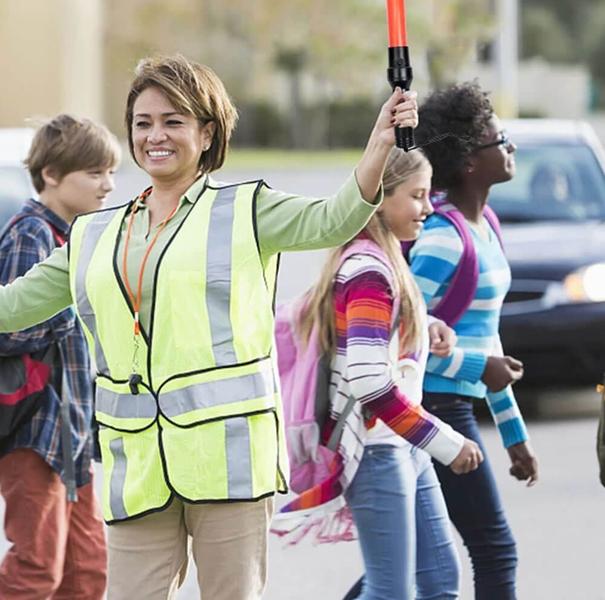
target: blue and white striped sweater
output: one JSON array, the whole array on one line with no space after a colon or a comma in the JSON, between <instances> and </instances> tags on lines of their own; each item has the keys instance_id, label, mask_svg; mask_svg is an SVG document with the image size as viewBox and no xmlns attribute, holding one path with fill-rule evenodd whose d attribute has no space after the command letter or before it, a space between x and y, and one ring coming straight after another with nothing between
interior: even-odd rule
<instances>
[{"instance_id":1,"label":"blue and white striped sweater","mask_svg":"<svg viewBox=\"0 0 605 600\"><path fill-rule=\"evenodd\" d=\"M510 269L495 234L484 220L489 232L489 240L484 239L471 227L472 237L479 261L479 273L478 286L472 303L454 328L458 337L457 345L451 357L441 358L433 355L429 357L424 384L425 391L450 393L477 397L486 397L488 404L506 447L526 440L528 436L511 387L496 393L489 392L480 379L489 355L502 355L502 350L498 331L501 308L511 280ZM443 296L455 271L463 250L462 239L449 221L438 215L433 215L427 222L420 238L413 247L410 254L412 270L430 311Z\"/></svg>"}]
</instances>

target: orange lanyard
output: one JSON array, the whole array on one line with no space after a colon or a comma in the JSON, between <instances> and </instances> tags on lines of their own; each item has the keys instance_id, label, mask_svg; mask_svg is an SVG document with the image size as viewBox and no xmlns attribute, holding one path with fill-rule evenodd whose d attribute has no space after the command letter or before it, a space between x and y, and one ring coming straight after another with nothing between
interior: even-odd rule
<instances>
[{"instance_id":1,"label":"orange lanyard","mask_svg":"<svg viewBox=\"0 0 605 600\"><path fill-rule=\"evenodd\" d=\"M135 214L137 211L138 205L146 199L150 194L153 188L150 188L138 197L129 217L127 232L125 240L123 259L123 276L126 289L134 311L134 334L136 338L140 333L140 310L142 298L142 284L143 276L147 261L152 250L159 236L169 221L175 214L179 206L178 202L171 212L160 224L152 240L148 245L139 269L136 296L133 292L128 279L128 269L127 265L128 251Z\"/></svg>"}]
</instances>

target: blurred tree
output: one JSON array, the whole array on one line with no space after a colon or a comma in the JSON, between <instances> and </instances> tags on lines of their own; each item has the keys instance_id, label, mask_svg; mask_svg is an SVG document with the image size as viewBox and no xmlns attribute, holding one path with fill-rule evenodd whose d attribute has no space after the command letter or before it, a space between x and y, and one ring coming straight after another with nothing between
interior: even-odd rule
<instances>
[{"instance_id":1,"label":"blurred tree","mask_svg":"<svg viewBox=\"0 0 605 600\"><path fill-rule=\"evenodd\" d=\"M547 60L563 62L583 63L588 67L595 81L595 88L601 91L605 90L605 40L603 33L605 26L605 6L602 0L538 0L524 0L522 4L522 39L521 48L523 58L541 56ZM601 92L600 97L605 97Z\"/></svg>"},{"instance_id":2,"label":"blurred tree","mask_svg":"<svg viewBox=\"0 0 605 600\"><path fill-rule=\"evenodd\" d=\"M290 143L293 147L301 147L304 143L305 124L303 122L302 114L303 108L302 89L302 73L308 60L308 54L305 48L281 48L278 46L275 52L275 56L274 61L277 68L285 73L290 83L290 109L289 113Z\"/></svg>"},{"instance_id":3,"label":"blurred tree","mask_svg":"<svg viewBox=\"0 0 605 600\"><path fill-rule=\"evenodd\" d=\"M159 52L166 53L180 52L215 68L237 101L252 100L263 92L271 98L271 93L259 88L273 86L270 75L277 67L288 80L289 97L282 104L289 106L291 127L300 127L300 112L303 102L303 79L313 87L315 99L324 97L326 105L329 98L354 91L363 95L371 94L373 81L368 81L368 73L376 73L376 68L385 58L385 14L381 0L299 0L277 3L272 0L173 0L169 3L159 0L107 0L107 49L106 67L110 86L106 98L110 122L114 127L121 118L122 106L115 106L116 88L125 91L137 60L142 56ZM300 133L293 131L291 137L300 144Z\"/></svg>"},{"instance_id":4,"label":"blurred tree","mask_svg":"<svg viewBox=\"0 0 605 600\"><path fill-rule=\"evenodd\" d=\"M179 52L214 67L239 105L251 104L247 114L268 115L268 111L254 109L255 103L268 101L286 111L290 144L325 145L330 135L330 121L335 113L330 107L354 98L366 98L377 105L388 93L386 78L386 13L384 0L288 0L284 2L269 0L173 0L106 0L106 36L106 113L113 128L121 125L124 100L133 69L140 57L159 52L167 54ZM408 29L413 62L418 74L422 72L419 59L429 47L428 64L433 85L439 85L456 78L457 72L481 39L486 38L490 31L489 0L419 0L408 3ZM285 84L282 89L275 77L276 72L281 73ZM371 123L360 123L360 128L367 130ZM307 106L313 106L311 124Z\"/></svg>"},{"instance_id":5,"label":"blurred tree","mask_svg":"<svg viewBox=\"0 0 605 600\"><path fill-rule=\"evenodd\" d=\"M289 95L283 103L288 107L291 144L299 146L304 144L304 137L310 130L303 121L303 83L313 90L315 109L314 137L322 144L327 140L329 121L328 104L332 99L348 95L375 96L374 77L368 78L368 73L375 73L386 55L385 42L386 36L385 13L382 3L375 0L295 0L278 3L271 0L257 0L254 12L253 28L256 33L255 52L259 53L267 69L278 68L288 80Z\"/></svg>"},{"instance_id":6,"label":"blurred tree","mask_svg":"<svg viewBox=\"0 0 605 600\"><path fill-rule=\"evenodd\" d=\"M598 106L602 109L605 105L605 37L602 35L605 30L605 5L601 4L592 11L590 20L587 22L583 40L589 68L594 79L592 94L593 94L592 103L593 107Z\"/></svg>"},{"instance_id":7,"label":"blurred tree","mask_svg":"<svg viewBox=\"0 0 605 600\"><path fill-rule=\"evenodd\" d=\"M436 88L443 87L457 80L459 70L465 65L477 47L479 43L488 41L493 33L493 14L490 0L451 0L446 3L440 2L433 3L433 14L431 32L428 42L427 55L431 86Z\"/></svg>"},{"instance_id":8,"label":"blurred tree","mask_svg":"<svg viewBox=\"0 0 605 600\"><path fill-rule=\"evenodd\" d=\"M564 27L554 11L542 6L530 6L523 10L521 53L523 58L541 57L547 60L555 62L569 62L576 60L575 51L571 51L572 43L569 31Z\"/></svg>"}]
</instances>

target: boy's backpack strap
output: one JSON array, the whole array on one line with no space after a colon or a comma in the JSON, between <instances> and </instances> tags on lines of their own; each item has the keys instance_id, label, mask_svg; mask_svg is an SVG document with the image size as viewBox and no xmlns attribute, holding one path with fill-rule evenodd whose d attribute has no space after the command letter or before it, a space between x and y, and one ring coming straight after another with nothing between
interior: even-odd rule
<instances>
[{"instance_id":1,"label":"boy's backpack strap","mask_svg":"<svg viewBox=\"0 0 605 600\"><path fill-rule=\"evenodd\" d=\"M448 220L455 228L462 241L463 247L462 253L455 271L444 295L438 303L431 311L432 315L444 321L450 326L455 325L470 305L477 289L479 270L478 259L469 228L464 217L460 211L454 208L445 209L441 206L435 206L435 213Z\"/></svg>"},{"instance_id":2,"label":"boy's backpack strap","mask_svg":"<svg viewBox=\"0 0 605 600\"><path fill-rule=\"evenodd\" d=\"M11 219L0 234L0 241L4 238L15 224L27 218L33 218L43 222L49 227L52 233L56 246L61 247L67 242L66 238L58 229L58 228L49 221L40 215L32 214L18 214Z\"/></svg>"}]
</instances>

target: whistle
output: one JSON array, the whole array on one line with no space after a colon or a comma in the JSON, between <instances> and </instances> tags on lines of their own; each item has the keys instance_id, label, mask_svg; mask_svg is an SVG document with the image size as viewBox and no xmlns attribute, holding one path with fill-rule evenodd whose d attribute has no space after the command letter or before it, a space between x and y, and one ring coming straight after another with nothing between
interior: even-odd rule
<instances>
[{"instance_id":1,"label":"whistle","mask_svg":"<svg viewBox=\"0 0 605 600\"><path fill-rule=\"evenodd\" d=\"M129 376L128 383L130 390L132 395L139 395L139 390L138 386L142 383L142 375L134 373Z\"/></svg>"}]
</instances>

